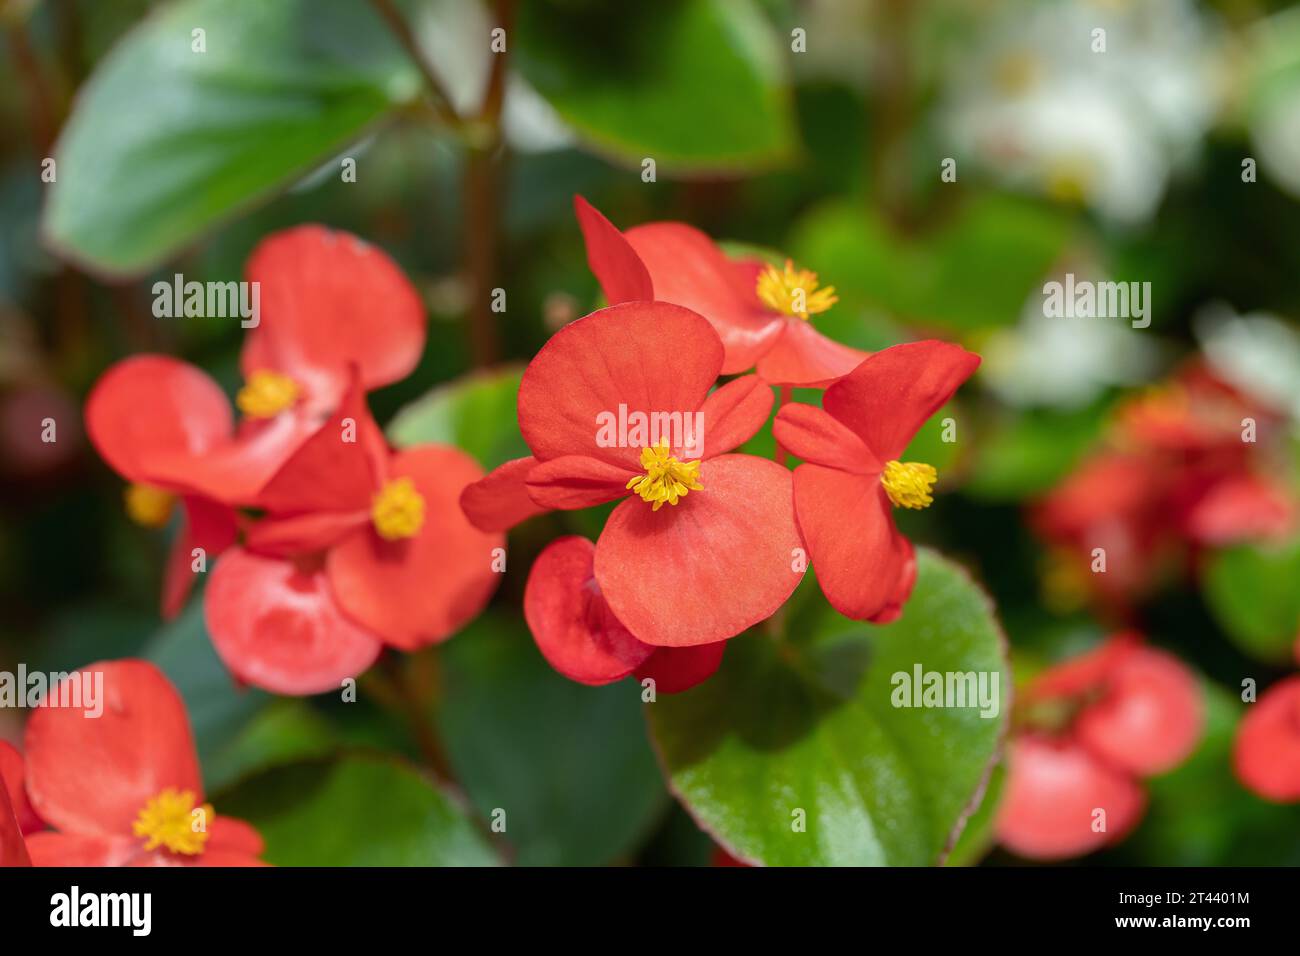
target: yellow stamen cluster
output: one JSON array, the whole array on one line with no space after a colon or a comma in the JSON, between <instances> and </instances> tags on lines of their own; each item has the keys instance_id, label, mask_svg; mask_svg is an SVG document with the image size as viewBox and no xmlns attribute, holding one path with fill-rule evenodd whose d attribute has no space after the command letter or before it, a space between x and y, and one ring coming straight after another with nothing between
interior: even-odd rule
<instances>
[{"instance_id":1,"label":"yellow stamen cluster","mask_svg":"<svg viewBox=\"0 0 1300 956\"><path fill-rule=\"evenodd\" d=\"M372 500L371 517L377 533L386 540L394 541L412 537L419 532L425 520L425 502L410 478L404 477L387 482Z\"/></svg>"},{"instance_id":2,"label":"yellow stamen cluster","mask_svg":"<svg viewBox=\"0 0 1300 956\"><path fill-rule=\"evenodd\" d=\"M833 285L820 289L817 274L809 270L795 270L791 261L787 259L783 271L769 264L759 276L756 285L756 292L759 299L772 310L806 320L812 315L825 312L838 301Z\"/></svg>"},{"instance_id":3,"label":"yellow stamen cluster","mask_svg":"<svg viewBox=\"0 0 1300 956\"><path fill-rule=\"evenodd\" d=\"M914 462L902 462L892 460L886 463L880 480L890 500L895 506L918 510L928 507L934 501L930 490L937 479L937 470L929 464Z\"/></svg>"},{"instance_id":4,"label":"yellow stamen cluster","mask_svg":"<svg viewBox=\"0 0 1300 956\"><path fill-rule=\"evenodd\" d=\"M155 486L139 483L133 483L124 488L124 503L126 512L133 522L145 527L160 528L168 524L176 499L174 495Z\"/></svg>"},{"instance_id":5,"label":"yellow stamen cluster","mask_svg":"<svg viewBox=\"0 0 1300 956\"><path fill-rule=\"evenodd\" d=\"M214 816L211 804L196 806L196 796L191 790L181 791L174 788L166 788L142 807L133 826L134 835L147 839L144 848L149 851L161 846L173 852L188 855L197 855L203 851L209 835L207 828Z\"/></svg>"},{"instance_id":6,"label":"yellow stamen cluster","mask_svg":"<svg viewBox=\"0 0 1300 956\"><path fill-rule=\"evenodd\" d=\"M300 388L292 378L279 372L263 369L253 372L236 395L236 404L244 415L254 418L270 418L293 405L299 398Z\"/></svg>"},{"instance_id":7,"label":"yellow stamen cluster","mask_svg":"<svg viewBox=\"0 0 1300 956\"><path fill-rule=\"evenodd\" d=\"M633 478L627 483L626 488L635 492L645 501L653 504L653 510L657 511L666 502L673 506L690 491L704 490L699 481L700 460L682 462L671 455L667 441L662 439L655 446L643 448L639 461L647 473Z\"/></svg>"}]
</instances>

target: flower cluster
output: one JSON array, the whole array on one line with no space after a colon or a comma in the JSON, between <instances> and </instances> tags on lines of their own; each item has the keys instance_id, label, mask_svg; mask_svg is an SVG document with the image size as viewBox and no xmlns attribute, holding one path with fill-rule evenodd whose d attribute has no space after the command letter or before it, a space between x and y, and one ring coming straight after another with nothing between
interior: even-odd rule
<instances>
[{"instance_id":1,"label":"flower cluster","mask_svg":"<svg viewBox=\"0 0 1300 956\"><path fill-rule=\"evenodd\" d=\"M1234 769L1239 780L1251 791L1268 800L1281 803L1300 802L1300 675L1293 675L1272 685L1248 709L1237 728L1233 757ZM1296 642L1295 655L1300 661L1300 641Z\"/></svg>"},{"instance_id":2,"label":"flower cluster","mask_svg":"<svg viewBox=\"0 0 1300 956\"><path fill-rule=\"evenodd\" d=\"M238 425L221 388L196 367L165 356L136 356L114 365L98 382L86 404L87 431L103 458L130 483L124 496L129 515L146 525L165 525L178 502L183 514L163 583L163 614L177 614L207 560L219 556L204 598L206 620L216 649L235 677L280 694L321 692L366 669L386 645L406 650L447 638L482 609L496 585L490 558L503 537L468 525L456 503L463 488L483 475L476 462L457 449L430 445L391 452L367 408L366 392L406 377L417 364L425 343L425 314L417 293L385 254L350 235L306 225L270 236L252 253L246 276L261 287L261 313L240 354L245 385L237 393Z\"/></svg>"},{"instance_id":3,"label":"flower cluster","mask_svg":"<svg viewBox=\"0 0 1300 956\"><path fill-rule=\"evenodd\" d=\"M1083 462L1077 470L1033 508L1031 524L1060 554L1069 581L1082 582L1104 603L1123 608L1152 589L1170 568L1183 565L1192 550L1246 539L1285 536L1294 526L1298 510L1285 485L1274 479L1273 453L1281 434L1279 414L1253 400L1197 363L1182 368L1168 381L1124 404L1115 416L1104 447ZM1089 573L1099 556L1105 560L1104 573Z\"/></svg>"},{"instance_id":4,"label":"flower cluster","mask_svg":"<svg viewBox=\"0 0 1300 956\"><path fill-rule=\"evenodd\" d=\"M79 710L45 704L34 711L27 725L23 754L0 740L0 865L73 866L256 866L263 851L263 839L248 823L216 813L205 800L199 764L184 704L175 688L154 665L137 659L91 664L82 674L102 674L106 705L102 715L90 720Z\"/></svg>"},{"instance_id":5,"label":"flower cluster","mask_svg":"<svg viewBox=\"0 0 1300 956\"><path fill-rule=\"evenodd\" d=\"M1009 749L1007 778L997 820L999 842L1020 856L1047 861L1081 855L1122 840L1140 821L1147 801L1141 779L1164 772L1182 762L1196 746L1204 725L1203 695L1196 676L1174 656L1145 645L1135 633L1119 633L1091 652L1041 673L1020 695L1015 733Z\"/></svg>"},{"instance_id":6,"label":"flower cluster","mask_svg":"<svg viewBox=\"0 0 1300 956\"><path fill-rule=\"evenodd\" d=\"M829 602L850 618L883 622L898 617L916 579L913 549L893 524L892 509L928 506L937 474L928 464L899 461L912 436L978 366L979 357L944 342L918 342L866 355L824 338L811 321L836 300L811 272L728 258L706 235L679 223L652 223L622 233L580 197L575 203L591 267L611 304L561 329L542 348L523 374L518 399L518 426L533 455L505 464L465 490L460 502L476 527L498 532L545 510L586 508L618 501L597 541L562 537L538 556L524 595L526 617L541 652L558 671L582 683L602 684L636 673L667 693L693 686L717 669L725 641L774 614L794 591L810 559ZM783 464L737 452L771 417L773 386L825 387L822 406L783 404L774 425L777 442L804 460L792 474ZM700 447L663 435L615 445L598 440L596 424L617 409L629 410L647 422L696 421Z\"/></svg>"}]
</instances>

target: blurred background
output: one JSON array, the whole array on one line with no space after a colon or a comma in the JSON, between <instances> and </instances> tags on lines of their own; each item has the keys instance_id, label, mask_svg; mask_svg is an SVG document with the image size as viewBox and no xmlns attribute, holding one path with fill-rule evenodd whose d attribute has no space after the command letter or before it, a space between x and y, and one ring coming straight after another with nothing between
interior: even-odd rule
<instances>
[{"instance_id":1,"label":"blurred background","mask_svg":"<svg viewBox=\"0 0 1300 956\"><path fill-rule=\"evenodd\" d=\"M555 329L601 304L571 207L581 193L622 228L651 220L682 219L739 248L789 256L836 288L840 303L817 323L822 332L865 350L932 335L982 353L982 369L918 440L942 476L935 507L904 517L908 534L967 565L996 601L1020 679L1132 626L1188 663L1206 681L1208 731L1189 762L1149 784L1151 807L1133 836L1085 862L1136 864L1300 864L1300 808L1266 803L1235 781L1229 762L1245 678L1262 688L1295 671L1300 614L1300 543L1292 520L1300 484L1300 8L1257 0L678 0L633 6L581 0L276 1L4 0L0 5L0 668L62 669L135 654L157 660L186 695L211 789L220 795L262 768L345 745L415 753L409 730L381 707L286 699L234 688L204 638L198 603L166 625L157 610L166 536L128 521L120 482L88 447L78 423L86 391L113 361L144 350L180 354L235 390L241 329L228 318L155 319L150 288L157 279L238 280L252 246L276 229L312 221L355 232L397 258L429 307L429 345L418 373L372 398L393 439L458 442L490 467L523 452L512 412L518 370ZM490 611L427 663L446 747L468 800L486 817L510 794L513 860L523 863L708 863L713 845L667 795L633 695L567 683L536 654L519 612L524 573L539 548L564 528L595 534L602 515L549 516L512 538L511 569ZM1065 277L1150 283L1150 320L1044 318L1043 284ZM996 786L953 862L1013 863L987 832ZM1113 543L1106 583L1088 573L1088 540ZM22 712L0 711L0 737L20 740ZM1229 438L1240 454L1207 466L1202 453ZM1240 419L1259 421L1259 440L1242 450ZM940 442L940 420L960 421L960 441ZM503 23L505 52L492 52L492 28ZM41 440L45 418L57 421L57 442ZM505 311L491 311L492 289L505 290Z\"/></svg>"}]
</instances>

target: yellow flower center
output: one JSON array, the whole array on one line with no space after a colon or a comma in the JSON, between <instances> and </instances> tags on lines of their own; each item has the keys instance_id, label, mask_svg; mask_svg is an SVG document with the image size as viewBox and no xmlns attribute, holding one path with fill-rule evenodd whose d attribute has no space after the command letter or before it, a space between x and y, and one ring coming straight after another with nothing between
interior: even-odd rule
<instances>
[{"instance_id":1,"label":"yellow flower center","mask_svg":"<svg viewBox=\"0 0 1300 956\"><path fill-rule=\"evenodd\" d=\"M927 507L934 501L930 490L937 479L937 470L929 464L914 462L902 462L892 460L886 463L880 480L890 500L895 506L919 510Z\"/></svg>"},{"instance_id":2,"label":"yellow flower center","mask_svg":"<svg viewBox=\"0 0 1300 956\"><path fill-rule=\"evenodd\" d=\"M404 477L387 482L373 498L371 516L377 533L386 540L393 541L411 537L417 534L423 525L425 516L425 502L410 478Z\"/></svg>"},{"instance_id":3,"label":"yellow flower center","mask_svg":"<svg viewBox=\"0 0 1300 956\"><path fill-rule=\"evenodd\" d=\"M769 264L759 276L756 285L756 292L760 300L772 310L807 320L814 314L825 312L838 301L833 286L819 288L817 273L807 270L795 270L791 261L787 259L783 271Z\"/></svg>"},{"instance_id":4,"label":"yellow flower center","mask_svg":"<svg viewBox=\"0 0 1300 956\"><path fill-rule=\"evenodd\" d=\"M643 448L640 459L646 474L632 478L625 487L634 491L645 501L653 504L653 510L657 511L666 502L673 506L690 491L704 490L699 481L700 460L682 462L671 455L667 440L661 439L655 446Z\"/></svg>"},{"instance_id":5,"label":"yellow flower center","mask_svg":"<svg viewBox=\"0 0 1300 956\"><path fill-rule=\"evenodd\" d=\"M196 855L202 852L209 836L207 829L214 816L211 804L196 806L196 796L191 790L179 791L174 788L167 788L146 803L139 813L133 825L133 831L136 836L146 838L144 850L152 850L161 845L173 852L189 855Z\"/></svg>"},{"instance_id":6,"label":"yellow flower center","mask_svg":"<svg viewBox=\"0 0 1300 956\"><path fill-rule=\"evenodd\" d=\"M236 395L236 404L242 413L253 418L270 418L297 402L300 392L298 384L288 376L271 370L262 369L253 372Z\"/></svg>"},{"instance_id":7,"label":"yellow flower center","mask_svg":"<svg viewBox=\"0 0 1300 956\"><path fill-rule=\"evenodd\" d=\"M176 498L173 494L151 485L139 483L131 483L124 490L124 503L126 511L131 520L142 526L153 528L161 528L168 523Z\"/></svg>"}]
</instances>

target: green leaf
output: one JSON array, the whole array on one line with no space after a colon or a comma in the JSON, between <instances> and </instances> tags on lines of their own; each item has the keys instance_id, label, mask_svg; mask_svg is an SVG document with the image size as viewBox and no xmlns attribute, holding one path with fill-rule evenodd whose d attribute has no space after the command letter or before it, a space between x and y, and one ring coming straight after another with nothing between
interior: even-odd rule
<instances>
[{"instance_id":1,"label":"green leaf","mask_svg":"<svg viewBox=\"0 0 1300 956\"><path fill-rule=\"evenodd\" d=\"M472 454L486 468L493 468L510 459L526 456L530 453L520 434L516 419L516 400L522 373L522 368L509 367L474 373L435 388L400 411L387 428L388 439L397 447L433 442L454 445Z\"/></svg>"},{"instance_id":2,"label":"green leaf","mask_svg":"<svg viewBox=\"0 0 1300 956\"><path fill-rule=\"evenodd\" d=\"M660 169L680 174L753 168L787 162L796 152L796 131L787 76L785 47L752 0L669 0L643 5L609 4L580 0L532 0L520 5L519 22L511 39L517 66L529 82L582 137L599 152L638 167L644 158L653 158Z\"/></svg>"},{"instance_id":3,"label":"green leaf","mask_svg":"<svg viewBox=\"0 0 1300 956\"><path fill-rule=\"evenodd\" d=\"M900 621L881 627L844 620L819 598L808 602L791 622L792 641L778 643L756 631L733 641L719 673L700 688L647 705L652 729L674 790L699 823L736 857L772 865L927 865L939 862L956 839L991 770L1011 701L1004 643L988 599L961 569L932 552L921 550L916 589ZM981 718L979 707L895 707L896 674L913 675L916 664L925 672L985 674L989 689L996 673L1000 700L997 715ZM806 812L806 832L796 832L800 809Z\"/></svg>"},{"instance_id":4,"label":"green leaf","mask_svg":"<svg viewBox=\"0 0 1300 956\"><path fill-rule=\"evenodd\" d=\"M490 615L482 617L440 651L447 675L445 697L438 712L441 730L457 776L479 813L489 819L497 808L505 811L506 838L516 850L520 865L602 865L626 857L644 840L668 802L661 775L648 743L640 705L640 687L629 681L603 687L586 687L559 676L544 662L518 616Z\"/></svg>"},{"instance_id":5,"label":"green leaf","mask_svg":"<svg viewBox=\"0 0 1300 956\"><path fill-rule=\"evenodd\" d=\"M213 801L220 811L252 823L266 840L265 861L282 866L484 866L498 863L494 851L458 805L404 761L377 755L354 755L333 760L305 762L266 771Z\"/></svg>"},{"instance_id":6,"label":"green leaf","mask_svg":"<svg viewBox=\"0 0 1300 956\"><path fill-rule=\"evenodd\" d=\"M838 201L815 208L797 225L790 244L799 264L818 272L822 282L835 287L840 300L835 310L856 313L882 309L897 319L960 332L1011 324L1018 320L1027 298L1038 288L1070 236L1069 222L1060 213L1024 199L994 194L972 198L944 225L913 240L897 234L886 222L852 202Z\"/></svg>"},{"instance_id":7,"label":"green leaf","mask_svg":"<svg viewBox=\"0 0 1300 956\"><path fill-rule=\"evenodd\" d=\"M111 274L139 274L160 263L213 226L286 187L362 135L375 120L418 95L420 77L369 5L351 0L287 0L251 4L235 0L186 0L163 7L133 30L100 65L80 95L56 149L57 173L43 220L44 237L59 251L95 270ZM206 52L192 51L194 29L204 29Z\"/></svg>"},{"instance_id":8,"label":"green leaf","mask_svg":"<svg viewBox=\"0 0 1300 956\"><path fill-rule=\"evenodd\" d=\"M1279 546L1243 544L1220 551L1209 560L1204 580L1205 595L1211 611L1232 640L1247 653L1261 660L1277 663L1288 661L1300 635L1300 538Z\"/></svg>"}]
</instances>

